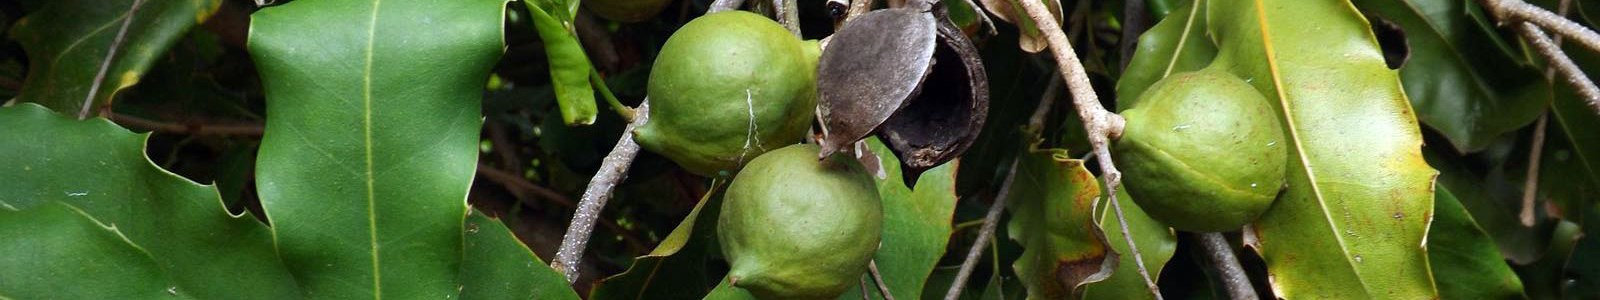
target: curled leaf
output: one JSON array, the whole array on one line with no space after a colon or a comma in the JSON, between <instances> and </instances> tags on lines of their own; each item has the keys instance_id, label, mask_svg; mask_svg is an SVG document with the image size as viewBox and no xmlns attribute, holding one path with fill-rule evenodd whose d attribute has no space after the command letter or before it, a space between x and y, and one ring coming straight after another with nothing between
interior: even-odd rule
<instances>
[{"instance_id":1,"label":"curled leaf","mask_svg":"<svg viewBox=\"0 0 1600 300\"><path fill-rule=\"evenodd\" d=\"M929 71L936 38L934 16L926 11L908 8L874 10L848 23L833 35L829 44L820 57L818 72L819 112L825 135L820 141L822 149L821 157L842 150L871 133L896 111L905 106Z\"/></svg>"},{"instance_id":2,"label":"curled leaf","mask_svg":"<svg viewBox=\"0 0 1600 300\"><path fill-rule=\"evenodd\" d=\"M1039 29L1017 1L1041 1L1051 13L1057 23L1061 23L1063 19L1063 12L1059 0L981 0L983 7L991 14L1005 22L1015 25L1019 29L1018 37L1019 47L1024 51L1030 53L1037 53L1046 48L1047 44L1043 36L1043 32Z\"/></svg>"},{"instance_id":3,"label":"curled leaf","mask_svg":"<svg viewBox=\"0 0 1600 300\"><path fill-rule=\"evenodd\" d=\"M971 146L982 128L988 112L988 80L980 55L970 41L939 9L938 40L930 73L913 98L907 100L906 107L893 115L879 129L879 134L905 166L906 182L911 183L925 170L935 167L957 157Z\"/></svg>"}]
</instances>

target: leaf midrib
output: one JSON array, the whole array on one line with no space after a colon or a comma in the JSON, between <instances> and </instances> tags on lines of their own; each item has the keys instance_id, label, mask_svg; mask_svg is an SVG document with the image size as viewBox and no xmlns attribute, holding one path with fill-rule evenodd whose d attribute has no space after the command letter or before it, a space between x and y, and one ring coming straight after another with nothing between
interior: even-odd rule
<instances>
[{"instance_id":1,"label":"leaf midrib","mask_svg":"<svg viewBox=\"0 0 1600 300\"><path fill-rule=\"evenodd\" d=\"M1262 41L1263 48L1269 70L1282 112L1285 126L1287 126L1289 135L1301 166L1306 174L1312 194L1328 225L1332 235L1339 246L1342 258L1350 269L1351 274L1360 282L1364 294L1370 294L1372 290L1361 273L1356 270L1355 265L1348 250L1348 244L1339 233L1338 225L1332 218L1317 181L1315 171L1308 159L1301 140L1284 87L1282 78L1273 44L1263 0L1253 0Z\"/></svg>"},{"instance_id":2,"label":"leaf midrib","mask_svg":"<svg viewBox=\"0 0 1600 300\"><path fill-rule=\"evenodd\" d=\"M1177 44L1174 47L1174 51L1161 77L1163 79L1167 77L1172 73L1181 57L1186 47L1187 39L1191 34L1199 8L1204 5L1203 0L1196 0L1191 6L1191 10L1189 14L1184 27Z\"/></svg>"},{"instance_id":3,"label":"leaf midrib","mask_svg":"<svg viewBox=\"0 0 1600 300\"><path fill-rule=\"evenodd\" d=\"M378 19L378 13L382 0L374 0L372 7L368 31L368 39L365 51L363 79L363 126L364 142L366 198L372 271L372 281L374 292L374 299L382 299L381 278L381 269L379 261L379 248L376 222L375 205L375 185L374 160L372 136L372 83L373 53L376 37L375 32Z\"/></svg>"}]
</instances>

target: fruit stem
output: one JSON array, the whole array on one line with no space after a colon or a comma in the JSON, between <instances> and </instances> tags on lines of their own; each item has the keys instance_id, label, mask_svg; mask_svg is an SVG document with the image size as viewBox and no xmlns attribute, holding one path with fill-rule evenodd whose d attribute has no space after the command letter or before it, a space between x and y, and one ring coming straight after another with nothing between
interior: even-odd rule
<instances>
[{"instance_id":1,"label":"fruit stem","mask_svg":"<svg viewBox=\"0 0 1600 300\"><path fill-rule=\"evenodd\" d=\"M1021 5L1041 30L1073 99L1073 103L1082 121L1094 154L1097 158L1105 188L1106 199L1113 199L1121 180L1121 173L1115 166L1109 151L1110 141L1119 138L1125 125L1125 121L1121 116L1104 109L1091 85L1084 67L1071 46L1060 24L1043 4L1037 1L1019 1ZM1144 263L1141 255L1131 235L1119 201L1109 201L1118 218L1117 220L1130 253L1134 256L1137 269L1147 287L1157 300L1162 298Z\"/></svg>"},{"instance_id":2,"label":"fruit stem","mask_svg":"<svg viewBox=\"0 0 1600 300\"><path fill-rule=\"evenodd\" d=\"M1236 257L1226 238L1221 233L1211 232L1209 233L1198 233L1197 236L1205 253L1222 278L1227 291L1232 299L1259 299Z\"/></svg>"},{"instance_id":3,"label":"fruit stem","mask_svg":"<svg viewBox=\"0 0 1600 300\"><path fill-rule=\"evenodd\" d=\"M743 5L744 0L715 0L709 7L706 13L708 14L730 10L736 10Z\"/></svg>"},{"instance_id":4,"label":"fruit stem","mask_svg":"<svg viewBox=\"0 0 1600 300\"><path fill-rule=\"evenodd\" d=\"M583 193L568 229L563 238L552 267L562 272L569 284L575 282L578 277L578 264L594 228L595 223L616 185L624 179L631 164L640 151L640 147L633 139L634 129L648 122L649 100L647 96L640 104L635 115L626 127L618 142L603 160L602 165Z\"/></svg>"},{"instance_id":5,"label":"fruit stem","mask_svg":"<svg viewBox=\"0 0 1600 300\"><path fill-rule=\"evenodd\" d=\"M610 89L604 79L597 70L591 68L590 77L591 85L600 93L602 97L621 118L628 122L632 122L636 114L633 108L628 107L620 102Z\"/></svg>"}]
</instances>

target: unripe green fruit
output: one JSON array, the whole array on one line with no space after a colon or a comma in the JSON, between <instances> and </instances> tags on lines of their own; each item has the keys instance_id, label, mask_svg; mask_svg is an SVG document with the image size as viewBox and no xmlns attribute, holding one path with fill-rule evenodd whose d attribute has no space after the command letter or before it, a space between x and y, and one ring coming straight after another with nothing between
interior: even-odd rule
<instances>
[{"instance_id":1,"label":"unripe green fruit","mask_svg":"<svg viewBox=\"0 0 1600 300\"><path fill-rule=\"evenodd\" d=\"M729 11L702 16L690 22L673 34L664 45L653 66L647 87L650 97L649 122L635 130L635 139L643 148L663 155L693 173L708 176L730 174L746 162L767 151L798 142L808 131L816 104L815 69L819 49L815 42L803 42L773 21L759 15L742 11Z\"/></svg>"},{"instance_id":2,"label":"unripe green fruit","mask_svg":"<svg viewBox=\"0 0 1600 300\"><path fill-rule=\"evenodd\" d=\"M668 0L586 0L581 3L592 12L601 17L615 21L629 23L638 22L650 19L655 16L672 2Z\"/></svg>"},{"instance_id":3,"label":"unripe green fruit","mask_svg":"<svg viewBox=\"0 0 1600 300\"><path fill-rule=\"evenodd\" d=\"M879 245L882 226L882 205L873 180L859 163L842 155L833 155L821 161L817 160L818 146L801 144L772 151L757 158L738 174L726 191L717 225L718 241L731 266L729 278L734 286L746 289L762 299L833 299L857 284Z\"/></svg>"},{"instance_id":4,"label":"unripe green fruit","mask_svg":"<svg viewBox=\"0 0 1600 300\"><path fill-rule=\"evenodd\" d=\"M1153 84L1142 96L1137 105L1122 112L1127 121L1124 133L1113 148L1116 159L1125 176L1125 186L1137 204L1152 217L1179 230L1201 232L1234 231L1260 216L1275 199L1284 181L1286 157L1282 128L1273 108L1265 97L1247 83L1231 74L1212 68L1194 72L1175 74Z\"/></svg>"}]
</instances>

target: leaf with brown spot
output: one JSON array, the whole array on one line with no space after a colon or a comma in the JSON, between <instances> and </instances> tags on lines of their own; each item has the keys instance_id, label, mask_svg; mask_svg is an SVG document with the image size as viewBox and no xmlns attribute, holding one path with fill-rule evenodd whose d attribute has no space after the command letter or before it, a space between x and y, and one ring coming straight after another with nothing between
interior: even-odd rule
<instances>
[{"instance_id":1,"label":"leaf with brown spot","mask_svg":"<svg viewBox=\"0 0 1600 300\"><path fill-rule=\"evenodd\" d=\"M1020 258L1013 263L1013 267L1028 289L1029 299L1064 299L1077 294L1079 286L1106 279L1117 265L1118 255L1112 251L1094 213L1099 202L1101 191L1094 176L1085 169L1082 160L1072 159L1064 149L1037 150L1023 155L1017 165L1014 184L1006 201L1010 201L1008 208L1012 215L1007 230L1011 237L1025 249Z\"/></svg>"}]
</instances>

